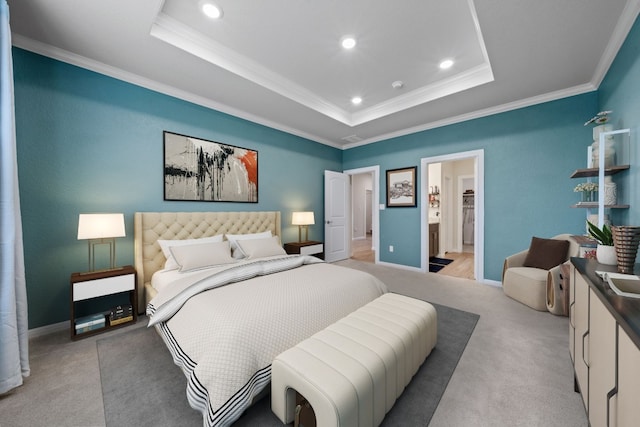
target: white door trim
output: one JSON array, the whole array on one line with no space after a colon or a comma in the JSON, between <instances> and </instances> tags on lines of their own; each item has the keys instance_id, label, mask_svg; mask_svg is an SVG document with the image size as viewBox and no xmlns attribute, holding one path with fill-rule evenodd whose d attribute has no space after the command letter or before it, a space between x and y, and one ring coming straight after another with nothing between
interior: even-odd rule
<instances>
[{"instance_id":1,"label":"white door trim","mask_svg":"<svg viewBox=\"0 0 640 427\"><path fill-rule=\"evenodd\" d=\"M372 210L372 244L375 255L375 263L377 264L380 262L379 257L380 252L379 249L379 210L380 202L379 187L380 165L373 165L375 166L364 167L355 169L345 170L342 172L349 175L356 175L366 173L373 173L372 194L372 201L373 205Z\"/></svg>"},{"instance_id":2,"label":"white door trim","mask_svg":"<svg viewBox=\"0 0 640 427\"><path fill-rule=\"evenodd\" d=\"M474 158L475 180L475 213L476 213L474 233L474 270L475 280L482 282L484 279L484 151L482 149L424 158L421 159L421 180L422 186L420 191L421 213L421 270L426 273L428 270L428 250L429 246L428 219L429 212L428 211L428 165L432 163L439 163L466 159L470 158Z\"/></svg>"}]
</instances>

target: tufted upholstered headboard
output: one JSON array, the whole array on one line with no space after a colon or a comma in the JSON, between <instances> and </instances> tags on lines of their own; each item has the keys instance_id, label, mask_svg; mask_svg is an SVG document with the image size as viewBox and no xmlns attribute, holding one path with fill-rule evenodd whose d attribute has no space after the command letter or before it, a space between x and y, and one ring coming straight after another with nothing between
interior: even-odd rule
<instances>
[{"instance_id":1,"label":"tufted upholstered headboard","mask_svg":"<svg viewBox=\"0 0 640 427\"><path fill-rule=\"evenodd\" d=\"M134 217L134 243L135 265L137 274L138 296L138 313L144 312L146 307L145 288L150 285L152 275L163 267L166 260L159 245L156 240L189 239L207 237L225 233L236 234L256 233L269 230L275 235L281 237L281 215L279 211L260 211L258 212L135 212Z\"/></svg>"}]
</instances>

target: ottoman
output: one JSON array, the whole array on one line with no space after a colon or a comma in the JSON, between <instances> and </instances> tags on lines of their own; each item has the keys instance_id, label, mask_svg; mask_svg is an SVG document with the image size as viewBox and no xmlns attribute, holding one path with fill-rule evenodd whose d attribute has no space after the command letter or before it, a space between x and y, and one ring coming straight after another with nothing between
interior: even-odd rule
<instances>
[{"instance_id":1,"label":"ottoman","mask_svg":"<svg viewBox=\"0 0 640 427\"><path fill-rule=\"evenodd\" d=\"M435 308L427 302L388 292L276 357L271 366L271 387L272 410L283 423L288 424L294 420L296 391L304 397L315 411L317 426L378 426L437 342L437 316Z\"/></svg>"}]
</instances>

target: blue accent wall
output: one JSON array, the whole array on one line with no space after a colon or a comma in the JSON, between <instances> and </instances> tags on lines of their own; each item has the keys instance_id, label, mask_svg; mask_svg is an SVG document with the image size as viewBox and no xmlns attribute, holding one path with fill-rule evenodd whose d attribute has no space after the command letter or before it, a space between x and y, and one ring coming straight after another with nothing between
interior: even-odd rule
<instances>
[{"instance_id":1,"label":"blue accent wall","mask_svg":"<svg viewBox=\"0 0 640 427\"><path fill-rule=\"evenodd\" d=\"M599 89L599 110L612 110L612 124L614 129L630 129L630 170L616 176L619 195L624 202L630 204L630 209L617 212L613 218L615 223L622 225L640 226L640 140L638 136L640 129L640 17L629 33L626 40L615 59Z\"/></svg>"},{"instance_id":2,"label":"blue accent wall","mask_svg":"<svg viewBox=\"0 0 640 427\"><path fill-rule=\"evenodd\" d=\"M586 94L400 137L348 150L343 155L343 168L350 169L379 164L382 172L380 178L381 200L385 200L386 177L385 170L418 165L423 158L480 149L484 150L485 168L485 279L501 280L502 264L505 257L528 247L532 236L549 237L563 233L584 233L585 210L569 208L577 199L572 187L577 184L568 178L575 169L586 167L587 148L591 143L591 129L582 126L597 110L597 94L593 92ZM420 267L420 207L412 208L388 208L380 212L380 261ZM387 252L389 245L394 245L394 253Z\"/></svg>"},{"instance_id":3,"label":"blue accent wall","mask_svg":"<svg viewBox=\"0 0 640 427\"><path fill-rule=\"evenodd\" d=\"M291 212L295 210L314 210L319 225L323 223L323 170L342 170L340 150L320 144L73 66L26 51L13 48L19 179L23 226L30 329L69 319L69 277L72 272L87 270L88 256L87 242L76 240L79 213L120 212L125 214L127 237L116 239L117 265L133 264L133 213L137 211L189 211L278 210L282 211L283 241L297 241L297 227L289 225ZM163 130L257 150L259 165L259 204L163 201ZM323 227L318 225L310 227L309 239L323 240Z\"/></svg>"},{"instance_id":4,"label":"blue accent wall","mask_svg":"<svg viewBox=\"0 0 640 427\"><path fill-rule=\"evenodd\" d=\"M586 151L591 141L591 129L582 125L600 110L613 109L614 128L631 127L631 169L623 174L619 190L632 208L614 215L614 222L640 226L640 153L637 136L640 124L640 25L637 20L598 91L417 133L342 151L16 48L13 49L19 178L23 225L30 329L69 319L69 274L87 268L87 242L76 240L78 213L124 212L128 237L117 239L117 264L133 264L133 213L137 211L230 210L282 210L284 242L297 239L297 230L288 219L293 210L314 210L319 225L323 223L323 171L380 165L380 201L385 201L385 170L420 165L420 158L483 149L485 160L485 279L500 280L503 258L527 247L532 236L550 236L561 233L584 233L585 210L569 208L578 199L572 188L580 181L568 179L574 169L586 167ZM259 204L163 201L162 134L164 130L259 150ZM380 212L380 259L385 262L420 267L420 212L420 208L390 208ZM310 238L323 240L323 226L310 227ZM394 253L383 250L394 244Z\"/></svg>"}]
</instances>

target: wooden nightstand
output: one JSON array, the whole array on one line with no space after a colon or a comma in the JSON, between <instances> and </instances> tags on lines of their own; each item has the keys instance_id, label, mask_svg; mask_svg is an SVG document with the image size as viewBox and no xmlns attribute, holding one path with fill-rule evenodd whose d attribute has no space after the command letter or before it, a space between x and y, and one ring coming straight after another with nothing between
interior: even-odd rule
<instances>
[{"instance_id":1,"label":"wooden nightstand","mask_svg":"<svg viewBox=\"0 0 640 427\"><path fill-rule=\"evenodd\" d=\"M85 273L72 273L70 280L70 335L72 340L83 338L113 329L135 323L137 320L137 292L136 273L133 266L126 266L119 269L105 271ZM128 293L128 302L132 308L132 319L121 321L121 323L111 325L108 314L101 312L96 313L95 316L104 315L105 317L104 326L89 330L85 332L76 333L76 305L82 301L97 299L112 295Z\"/></svg>"},{"instance_id":2,"label":"wooden nightstand","mask_svg":"<svg viewBox=\"0 0 640 427\"><path fill-rule=\"evenodd\" d=\"M323 242L313 241L306 241L304 242L297 242L285 243L284 246L285 251L290 254L312 255L324 260L324 251Z\"/></svg>"}]
</instances>

